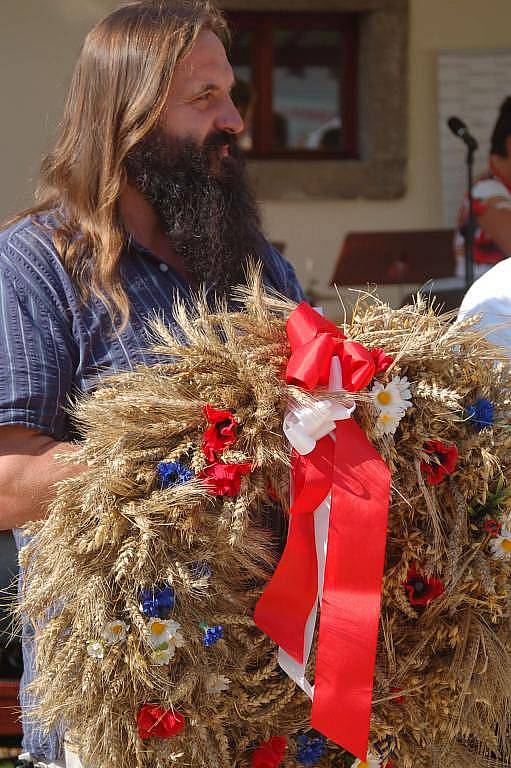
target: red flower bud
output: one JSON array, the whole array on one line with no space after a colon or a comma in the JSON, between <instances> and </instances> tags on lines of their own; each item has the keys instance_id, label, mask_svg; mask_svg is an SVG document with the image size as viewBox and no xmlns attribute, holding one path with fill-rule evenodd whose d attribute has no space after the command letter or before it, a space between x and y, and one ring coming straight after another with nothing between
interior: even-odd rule
<instances>
[{"instance_id":1,"label":"red flower bud","mask_svg":"<svg viewBox=\"0 0 511 768\"><path fill-rule=\"evenodd\" d=\"M217 454L222 453L225 448L233 444L237 438L238 423L231 412L226 410L217 410L208 404L204 408L204 413L210 425L203 435L202 449L207 459L211 462L215 461Z\"/></svg>"},{"instance_id":2,"label":"red flower bud","mask_svg":"<svg viewBox=\"0 0 511 768\"><path fill-rule=\"evenodd\" d=\"M428 440L423 447L423 451L432 456L433 461L421 461L421 470L430 485L438 485L448 475L452 474L455 470L458 457L458 452L455 445L448 445L440 441L434 440Z\"/></svg>"},{"instance_id":3,"label":"red flower bud","mask_svg":"<svg viewBox=\"0 0 511 768\"><path fill-rule=\"evenodd\" d=\"M162 739L170 738L176 735L183 729L185 722L183 715L176 710L166 710L157 705L145 704L140 709L137 720L138 733L141 739L157 738Z\"/></svg>"},{"instance_id":4,"label":"red flower bud","mask_svg":"<svg viewBox=\"0 0 511 768\"><path fill-rule=\"evenodd\" d=\"M262 743L252 754L252 768L277 768L281 763L284 757L286 746L286 740L284 737L276 736L267 741Z\"/></svg>"},{"instance_id":5,"label":"red flower bud","mask_svg":"<svg viewBox=\"0 0 511 768\"><path fill-rule=\"evenodd\" d=\"M229 464L215 463L205 469L199 474L208 490L213 494L219 496L236 496L240 492L241 482L241 477L246 474L250 473L252 468L250 463L234 464Z\"/></svg>"}]
</instances>

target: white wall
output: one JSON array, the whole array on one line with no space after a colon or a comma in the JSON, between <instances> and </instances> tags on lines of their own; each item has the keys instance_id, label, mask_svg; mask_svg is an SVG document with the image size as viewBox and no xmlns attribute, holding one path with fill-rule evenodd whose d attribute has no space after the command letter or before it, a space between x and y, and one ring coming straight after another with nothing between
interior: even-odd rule
<instances>
[{"instance_id":1,"label":"white wall","mask_svg":"<svg viewBox=\"0 0 511 768\"><path fill-rule=\"evenodd\" d=\"M350 201L270 202L263 204L267 229L272 238L287 242L287 255L295 264L302 280L307 281L306 261L312 258L321 289L326 286L346 231L434 227L442 225L438 149L436 95L436 51L450 48L496 48L510 46L511 0L414 0L410 0L409 168L407 194L401 200L384 202L357 200ZM0 97L2 101L0 128L0 218L4 218L30 202L30 193L42 154L48 146L60 113L71 70L85 32L101 15L117 5L117 0L0 0Z\"/></svg>"}]
</instances>

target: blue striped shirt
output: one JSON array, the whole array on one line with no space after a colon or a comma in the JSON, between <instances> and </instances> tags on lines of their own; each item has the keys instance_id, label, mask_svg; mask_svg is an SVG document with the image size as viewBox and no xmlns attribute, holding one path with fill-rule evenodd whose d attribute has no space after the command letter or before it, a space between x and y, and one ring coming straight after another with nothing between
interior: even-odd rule
<instances>
[{"instance_id":1,"label":"blue striped shirt","mask_svg":"<svg viewBox=\"0 0 511 768\"><path fill-rule=\"evenodd\" d=\"M94 295L86 303L82 302L53 245L52 237L55 221L53 213L22 220L0 234L0 424L16 424L39 429L58 440L65 440L73 437L66 410L74 393L92 391L104 376L132 369L138 363L155 363L159 360L147 350L146 320L156 313L169 325L173 324L172 310L177 297L188 302L191 298L190 290L177 273L140 246L133 246L122 255L121 274L130 305L130 318L125 330L113 333L109 312L103 301ZM264 283L298 302L304 298L292 267L268 242L262 241L260 253ZM23 716L23 750L51 762L62 758L61 733L44 734L34 721ZM20 701L25 715L32 701L26 687L33 677L33 630L26 622L23 631L24 672L20 687ZM25 542L20 531L13 531L19 549Z\"/></svg>"}]
</instances>

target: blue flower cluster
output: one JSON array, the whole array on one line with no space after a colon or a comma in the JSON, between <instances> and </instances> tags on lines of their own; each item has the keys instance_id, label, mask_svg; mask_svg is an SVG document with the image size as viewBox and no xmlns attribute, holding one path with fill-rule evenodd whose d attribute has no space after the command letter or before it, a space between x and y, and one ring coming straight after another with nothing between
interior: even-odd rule
<instances>
[{"instance_id":1,"label":"blue flower cluster","mask_svg":"<svg viewBox=\"0 0 511 768\"><path fill-rule=\"evenodd\" d=\"M157 468L158 480L160 488L166 488L186 483L194 477L194 473L184 464L178 461L172 462L159 462Z\"/></svg>"},{"instance_id":2,"label":"blue flower cluster","mask_svg":"<svg viewBox=\"0 0 511 768\"><path fill-rule=\"evenodd\" d=\"M175 593L173 588L167 584L164 584L142 589L140 596L140 609L147 617L155 617L164 619L168 617L175 604Z\"/></svg>"},{"instance_id":3,"label":"blue flower cluster","mask_svg":"<svg viewBox=\"0 0 511 768\"><path fill-rule=\"evenodd\" d=\"M472 422L476 430L479 431L493 424L494 410L494 406L492 402L484 398L479 398L474 404L467 407L466 412L468 420Z\"/></svg>"},{"instance_id":4,"label":"blue flower cluster","mask_svg":"<svg viewBox=\"0 0 511 768\"><path fill-rule=\"evenodd\" d=\"M219 640L223 638L223 626L209 626L205 624L201 624L201 628L203 629L204 633L203 642L204 646L208 647L213 645Z\"/></svg>"},{"instance_id":5,"label":"blue flower cluster","mask_svg":"<svg viewBox=\"0 0 511 768\"><path fill-rule=\"evenodd\" d=\"M315 736L308 736L305 734L301 734L297 736L297 741L299 748L297 751L296 758L298 762L305 766L314 766L324 753L326 742L325 738L321 735Z\"/></svg>"}]
</instances>

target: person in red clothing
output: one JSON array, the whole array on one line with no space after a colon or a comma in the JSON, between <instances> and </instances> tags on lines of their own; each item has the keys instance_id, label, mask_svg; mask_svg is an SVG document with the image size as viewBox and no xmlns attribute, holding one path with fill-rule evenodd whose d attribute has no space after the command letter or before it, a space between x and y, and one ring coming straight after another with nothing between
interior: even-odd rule
<instances>
[{"instance_id":1,"label":"person in red clothing","mask_svg":"<svg viewBox=\"0 0 511 768\"><path fill-rule=\"evenodd\" d=\"M474 277L478 278L498 262L511 255L511 97L507 97L502 104L492 135L488 169L476 180L472 188L476 221L473 255L474 261ZM460 209L454 243L456 259L456 274L464 277L465 267L465 242L463 231L468 219L468 199L466 196Z\"/></svg>"}]
</instances>

